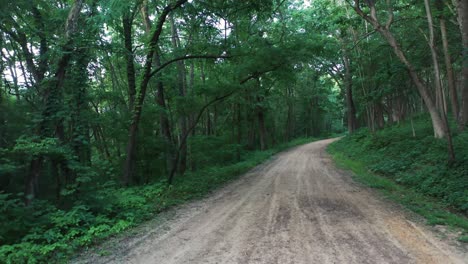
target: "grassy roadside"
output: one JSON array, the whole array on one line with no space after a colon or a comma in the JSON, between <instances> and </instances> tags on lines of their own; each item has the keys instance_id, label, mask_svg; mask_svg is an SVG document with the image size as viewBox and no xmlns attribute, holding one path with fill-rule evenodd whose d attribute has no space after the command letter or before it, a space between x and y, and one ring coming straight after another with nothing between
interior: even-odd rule
<instances>
[{"instance_id":1,"label":"grassy roadside","mask_svg":"<svg viewBox=\"0 0 468 264\"><path fill-rule=\"evenodd\" d=\"M213 166L194 172L188 172L183 176L176 177L174 184L169 186L165 180L142 186L123 188L113 182L97 185L95 191L85 195L68 210L59 209L44 201L37 200L32 206L26 208L18 198L0 194L1 212L4 218L13 215L18 216L2 222L4 233L4 238L0 233L0 263L64 263L78 251L95 245L118 234L123 234L133 228L153 218L163 211L186 202L204 197L214 190L239 177L252 168L267 160L273 155L283 150L317 140L312 138L300 138L265 151L254 151L245 153L241 161L223 166ZM13 243L3 245L1 241L9 236L17 235L21 231L21 238Z\"/></svg>"},{"instance_id":2,"label":"grassy roadside","mask_svg":"<svg viewBox=\"0 0 468 264\"><path fill-rule=\"evenodd\" d=\"M365 185L376 189L386 197L396 202L401 204L406 208L424 217L429 225L445 225L454 230L460 230L461 234L458 238L459 241L468 242L468 220L464 212L457 208L442 196L427 195L429 194L422 191L422 182L415 184L409 184L405 180L403 184L399 182L401 175L392 177L390 173L383 173L375 168L376 161L368 158L374 154L380 159L385 159L379 166L385 167L386 164L395 163L396 156L404 155L405 151L397 152L393 152L388 147L381 149L375 149L363 147L368 139L363 139L353 140L349 136L341 140L333 143L329 146L328 151L332 156L338 166L342 168L353 172L353 179ZM419 172L417 168L421 167L421 164L416 165L410 164L405 167L405 175L410 175L407 177L415 177ZM449 188L454 184L448 184L443 188ZM389 136L383 132L380 136ZM432 188L437 188L437 180L436 183ZM459 183L462 185L463 176ZM416 159L410 162L417 163ZM462 198L467 198L462 193ZM399 173L392 171L395 175ZM409 150L412 146L408 145ZM431 176L426 174L429 179ZM367 136L370 138L374 136Z\"/></svg>"}]
</instances>

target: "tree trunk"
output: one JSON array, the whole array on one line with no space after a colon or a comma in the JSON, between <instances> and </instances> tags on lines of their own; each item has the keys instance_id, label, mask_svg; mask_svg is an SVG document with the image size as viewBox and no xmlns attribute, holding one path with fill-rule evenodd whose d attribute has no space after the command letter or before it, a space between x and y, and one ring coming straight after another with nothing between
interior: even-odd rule
<instances>
[{"instance_id":1,"label":"tree trunk","mask_svg":"<svg viewBox=\"0 0 468 264\"><path fill-rule=\"evenodd\" d=\"M377 129L381 129L384 128L385 124L383 113L382 104L379 100L378 102L374 103L374 121L377 127Z\"/></svg>"},{"instance_id":2,"label":"tree trunk","mask_svg":"<svg viewBox=\"0 0 468 264\"><path fill-rule=\"evenodd\" d=\"M430 35L428 43L430 48L431 54L434 70L434 80L436 95L436 107L440 113L445 113L444 106L444 98L442 90L442 86L440 76L440 70L438 60L438 56L437 51L435 45L435 38L433 21L432 17L432 13L430 9L430 5L429 0L424 0L427 18L428 22L429 34Z\"/></svg>"},{"instance_id":3,"label":"tree trunk","mask_svg":"<svg viewBox=\"0 0 468 264\"><path fill-rule=\"evenodd\" d=\"M293 94L290 89L291 88L287 88L286 92L287 94L286 101L287 99L287 114L286 131L285 135L286 134L285 138L287 142L291 140L293 138L294 130L295 130L294 125L294 116L293 101L292 103L293 98Z\"/></svg>"},{"instance_id":4,"label":"tree trunk","mask_svg":"<svg viewBox=\"0 0 468 264\"><path fill-rule=\"evenodd\" d=\"M459 109L458 97L456 88L455 81L454 73L452 65L452 59L449 50L449 45L447 36L446 21L442 14L443 8L443 0L437 0L436 3L440 13L441 14L439 18L440 23L441 33L443 48L445 63L447 75L447 79L448 89L450 94L450 98L452 111L452 115L454 116L454 120L458 121Z\"/></svg>"},{"instance_id":5,"label":"tree trunk","mask_svg":"<svg viewBox=\"0 0 468 264\"><path fill-rule=\"evenodd\" d=\"M155 76L156 80L157 93L156 102L160 109L159 120L159 124L161 133L165 141L166 147L165 145L166 165L166 171L169 172L172 167L174 156L173 147L174 149L173 143L174 144L170 127L170 123L167 112L168 110L166 105L165 98L164 85L161 79L161 75L159 74ZM144 1L141 11L143 18L143 22L145 26L146 34L150 35L151 31L151 22L149 18L148 11L147 1ZM154 60L156 68L161 66L160 50L157 46L154 55Z\"/></svg>"},{"instance_id":6,"label":"tree trunk","mask_svg":"<svg viewBox=\"0 0 468 264\"><path fill-rule=\"evenodd\" d=\"M267 133L266 130L264 116L264 109L262 106L258 106L257 109L257 115L259 127L259 134L260 148L262 151L267 149L266 134ZM259 96L257 98L257 102L260 103L264 100Z\"/></svg>"},{"instance_id":7,"label":"tree trunk","mask_svg":"<svg viewBox=\"0 0 468 264\"><path fill-rule=\"evenodd\" d=\"M351 134L355 131L357 127L356 114L355 106L354 104L352 92L352 79L350 57L349 59L348 53L346 48L343 48L344 57L343 58L345 69L345 77L344 79L346 96L347 114L348 132Z\"/></svg>"},{"instance_id":8,"label":"tree trunk","mask_svg":"<svg viewBox=\"0 0 468 264\"><path fill-rule=\"evenodd\" d=\"M127 12L122 19L123 31L125 51L126 65L126 70L128 86L128 106L130 111L132 111L134 106L135 99L136 93L136 76L134 62L133 45L132 30L132 26L133 22L132 15Z\"/></svg>"},{"instance_id":9,"label":"tree trunk","mask_svg":"<svg viewBox=\"0 0 468 264\"><path fill-rule=\"evenodd\" d=\"M174 147L174 143L170 127L170 123L167 112L168 110L165 102L165 98L164 87L163 83L160 79L160 76L158 75L156 80L157 90L157 97L156 101L160 109L160 114L159 116L161 133L165 139L167 148L166 149L166 164L168 172L172 166L173 161L174 157L174 153L173 149ZM155 55L156 56L155 61L158 68L161 64L159 53L158 51Z\"/></svg>"},{"instance_id":10,"label":"tree trunk","mask_svg":"<svg viewBox=\"0 0 468 264\"><path fill-rule=\"evenodd\" d=\"M126 150L127 155L126 157L122 182L126 186L132 184L133 180L134 170L135 172L136 150L136 141L138 128L138 124L140 119L141 109L135 113L130 126L129 133L129 137ZM137 106L135 107L140 109L142 108Z\"/></svg>"},{"instance_id":11,"label":"tree trunk","mask_svg":"<svg viewBox=\"0 0 468 264\"><path fill-rule=\"evenodd\" d=\"M436 87L436 91L437 95L440 99L442 105L439 107L439 111L444 123L444 129L447 137L448 145L448 157L449 163L453 163L455 160L455 155L453 147L451 134L449 128L449 126L446 115L445 103L445 99L443 95L442 87L440 77L440 72L438 62L438 57L435 45L434 36L433 23L429 0L424 0L429 29L430 35L429 44L431 52L433 62L434 70L434 78Z\"/></svg>"},{"instance_id":12,"label":"tree trunk","mask_svg":"<svg viewBox=\"0 0 468 264\"><path fill-rule=\"evenodd\" d=\"M462 63L462 80L461 82L462 86L461 90L462 96L461 107L459 115L459 130L464 130L468 124L468 1L464 0L458 0L457 8L458 18L462 39L463 56Z\"/></svg>"},{"instance_id":13,"label":"tree trunk","mask_svg":"<svg viewBox=\"0 0 468 264\"><path fill-rule=\"evenodd\" d=\"M247 114L248 133L247 136L247 149L250 150L254 150L255 148L256 129L255 120L255 113L256 109L254 108L250 108ZM254 105L253 99L252 96L248 95L247 98L248 105Z\"/></svg>"},{"instance_id":14,"label":"tree trunk","mask_svg":"<svg viewBox=\"0 0 468 264\"><path fill-rule=\"evenodd\" d=\"M236 104L237 120L237 150L236 154L237 158L237 161L240 162L241 158L241 153L242 135L242 121L241 108L241 104L239 103Z\"/></svg>"},{"instance_id":15,"label":"tree trunk","mask_svg":"<svg viewBox=\"0 0 468 264\"><path fill-rule=\"evenodd\" d=\"M190 90L190 92L193 96L194 92L195 71L195 67L194 62L191 62L190 66L189 75L189 79L188 86ZM193 126L194 127L191 131L191 135L193 138L196 134L195 114L194 113L190 113L189 118L189 126ZM190 165L191 171L195 171L196 169L196 164L193 158L193 155L192 148L190 145L190 149L188 151L190 159Z\"/></svg>"},{"instance_id":16,"label":"tree trunk","mask_svg":"<svg viewBox=\"0 0 468 264\"><path fill-rule=\"evenodd\" d=\"M181 142L183 135L185 135L187 131L187 117L184 111L179 118L180 133L179 134L179 145L181 145L179 162L179 166L178 170L180 174L184 174L186 170L187 166L187 143L182 144ZM186 84L187 84L186 80L185 65L183 61L179 61L177 64L177 83L179 96L184 97L186 96ZM178 49L180 46L178 34L177 30L173 16L170 17L172 41L172 45L174 49Z\"/></svg>"}]
</instances>

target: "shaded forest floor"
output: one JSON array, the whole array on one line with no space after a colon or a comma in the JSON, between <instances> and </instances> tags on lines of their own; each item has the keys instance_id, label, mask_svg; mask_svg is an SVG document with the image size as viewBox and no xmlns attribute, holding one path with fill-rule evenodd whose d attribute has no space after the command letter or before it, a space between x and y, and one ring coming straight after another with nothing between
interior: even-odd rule
<instances>
[{"instance_id":1,"label":"shaded forest floor","mask_svg":"<svg viewBox=\"0 0 468 264\"><path fill-rule=\"evenodd\" d=\"M410 121L388 127L375 133L371 133L366 129L361 129L351 136L346 137L330 145L329 151L340 166L353 171L356 180L366 185L380 190L387 197L402 204L410 210L426 218L427 224L440 227L444 225L458 232L458 240L468 243L468 221L467 217L468 209L468 132L458 133L454 130L454 143L456 155L456 162L450 166L447 161L447 152L446 141L434 139L430 121L425 115L416 119L412 128ZM413 137L413 126L415 135Z\"/></svg>"}]
</instances>

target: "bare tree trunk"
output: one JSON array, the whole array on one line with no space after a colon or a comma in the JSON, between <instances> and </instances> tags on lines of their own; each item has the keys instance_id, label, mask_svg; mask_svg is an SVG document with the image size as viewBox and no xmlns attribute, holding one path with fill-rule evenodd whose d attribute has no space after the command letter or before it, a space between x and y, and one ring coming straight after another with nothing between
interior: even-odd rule
<instances>
[{"instance_id":1,"label":"bare tree trunk","mask_svg":"<svg viewBox=\"0 0 468 264\"><path fill-rule=\"evenodd\" d=\"M210 112L208 108L206 111L206 126L205 135L210 135L211 133L211 121ZM202 63L200 68L201 72L201 76L200 77L203 85L204 87L206 83L206 79L204 63ZM205 98L205 104L206 102L206 96Z\"/></svg>"},{"instance_id":2,"label":"bare tree trunk","mask_svg":"<svg viewBox=\"0 0 468 264\"><path fill-rule=\"evenodd\" d=\"M239 103L236 104L237 120L237 146L238 144L237 149L236 155L237 157L237 161L240 161L241 159L241 152L242 134L242 121L241 108L241 104Z\"/></svg>"},{"instance_id":3,"label":"bare tree trunk","mask_svg":"<svg viewBox=\"0 0 468 264\"><path fill-rule=\"evenodd\" d=\"M166 142L166 155L167 155L166 159L167 171L172 167L174 152L173 150L174 146L174 142L173 140L167 111L168 111L165 100L165 95L163 82L160 80L160 76L157 76L156 84L157 86L157 96L156 101L159 107L161 108L159 117L160 123L160 130ZM156 56L155 61L156 66L159 67L161 64L159 53L158 51L155 55Z\"/></svg>"},{"instance_id":4,"label":"bare tree trunk","mask_svg":"<svg viewBox=\"0 0 468 264\"><path fill-rule=\"evenodd\" d=\"M285 137L286 141L290 141L292 139L294 131L294 117L293 102L291 101L293 97L292 93L288 87L286 91L287 95L287 99L286 97L287 103L287 114L286 131L286 135Z\"/></svg>"},{"instance_id":5,"label":"bare tree trunk","mask_svg":"<svg viewBox=\"0 0 468 264\"><path fill-rule=\"evenodd\" d=\"M345 68L345 78L344 78L346 98L347 112L348 132L351 134L356 130L357 126L356 116L356 112L352 93L352 78L350 60L346 47L344 47L343 50L344 55L343 59Z\"/></svg>"},{"instance_id":6,"label":"bare tree trunk","mask_svg":"<svg viewBox=\"0 0 468 264\"><path fill-rule=\"evenodd\" d=\"M438 56L437 51L435 45L435 38L433 21L432 17L432 13L430 9L430 5L429 0L424 0L427 18L428 22L429 34L430 36L428 42L430 48L432 59L434 70L434 80L436 95L436 106L440 113L444 113L444 100L442 90L442 86L440 76L440 70L438 60Z\"/></svg>"},{"instance_id":7,"label":"bare tree trunk","mask_svg":"<svg viewBox=\"0 0 468 264\"><path fill-rule=\"evenodd\" d=\"M260 149L262 150L266 150L267 148L266 136L266 132L264 116L264 109L262 106L258 106L257 109L257 115L259 126L259 131ZM264 100L260 97L257 97L257 102L260 103Z\"/></svg>"},{"instance_id":8,"label":"bare tree trunk","mask_svg":"<svg viewBox=\"0 0 468 264\"><path fill-rule=\"evenodd\" d=\"M462 80L461 82L462 86L461 90L462 96L461 107L459 115L459 130L464 130L468 124L468 1L464 0L458 0L457 7L458 18L462 39L463 57L462 68Z\"/></svg>"},{"instance_id":9,"label":"bare tree trunk","mask_svg":"<svg viewBox=\"0 0 468 264\"><path fill-rule=\"evenodd\" d=\"M440 99L442 104L439 109L440 115L442 117L445 127L444 127L447 138L448 144L448 157L449 163L453 163L455 160L455 155L453 147L451 134L449 129L449 125L446 117L445 106L444 108L445 99L443 95L442 87L440 77L440 72L438 62L438 57L435 45L433 23L429 0L424 0L429 29L430 35L429 44L431 52L433 62L434 70L434 78L436 87L436 91Z\"/></svg>"},{"instance_id":10,"label":"bare tree trunk","mask_svg":"<svg viewBox=\"0 0 468 264\"><path fill-rule=\"evenodd\" d=\"M256 136L255 121L255 108L251 108L249 112L248 110L247 116L248 130L247 134L248 132L247 138L248 136L247 147L250 151L251 150L255 149L255 140ZM248 105L254 105L254 103L252 97L250 95L247 97Z\"/></svg>"},{"instance_id":11,"label":"bare tree trunk","mask_svg":"<svg viewBox=\"0 0 468 264\"><path fill-rule=\"evenodd\" d=\"M447 36L446 21L442 14L443 8L443 0L436 0L436 4L439 10L440 15L439 19L440 23L441 33L443 48L445 63L447 75L447 80L448 88L450 95L450 99L452 111L455 120L458 121L459 109L458 97L456 88L455 81L454 73L452 65L452 59L449 50L449 45Z\"/></svg>"},{"instance_id":12,"label":"bare tree trunk","mask_svg":"<svg viewBox=\"0 0 468 264\"><path fill-rule=\"evenodd\" d=\"M173 144L174 144L170 127L170 123L167 112L168 110L166 105L165 98L164 85L161 79L161 75L159 74L155 76L156 80L157 93L156 104L160 107L159 122L160 130L163 137L165 141L166 168L167 173L171 169L174 157ZM149 20L147 1L145 1L141 9L143 20L145 27L146 34L151 34L150 18ZM156 51L154 54L154 62L156 67L160 67L161 65L160 51L159 47L156 47Z\"/></svg>"},{"instance_id":13,"label":"bare tree trunk","mask_svg":"<svg viewBox=\"0 0 468 264\"><path fill-rule=\"evenodd\" d=\"M375 121L377 125L377 128L380 129L384 128L385 124L383 113L382 104L379 100L379 102L374 103L374 115Z\"/></svg>"},{"instance_id":14,"label":"bare tree trunk","mask_svg":"<svg viewBox=\"0 0 468 264\"><path fill-rule=\"evenodd\" d=\"M178 88L179 96L184 97L186 96L186 78L185 65L183 61L179 61L177 64L177 84ZM184 174L186 170L187 166L187 143L181 145L182 147L180 151L179 166L178 170L180 174ZM172 45L175 50L180 47L179 39L177 30L173 16L171 16L170 19L172 39ZM182 113L182 115L179 119L180 132L179 135L179 144L181 144L182 137L186 134L187 128L187 118L186 113Z\"/></svg>"},{"instance_id":15,"label":"bare tree trunk","mask_svg":"<svg viewBox=\"0 0 468 264\"><path fill-rule=\"evenodd\" d=\"M128 106L130 111L132 111L134 106L135 99L136 93L136 76L134 63L133 44L132 30L133 18L133 14L126 12L122 19L124 41L126 62L126 68L128 87Z\"/></svg>"},{"instance_id":16,"label":"bare tree trunk","mask_svg":"<svg viewBox=\"0 0 468 264\"><path fill-rule=\"evenodd\" d=\"M194 62L191 62L190 66L189 75L189 80L188 85L191 94L194 94L194 89L195 89L194 85L195 77L195 67ZM190 113L189 118L189 126L193 126L194 127L191 132L192 137L196 135L196 130L195 117L194 113ZM191 146L189 150L190 164L191 170L194 171L196 170L196 164L194 160L193 159L193 154Z\"/></svg>"},{"instance_id":17,"label":"bare tree trunk","mask_svg":"<svg viewBox=\"0 0 468 264\"><path fill-rule=\"evenodd\" d=\"M195 94L195 64L192 62L190 65L189 77L189 81L188 86L190 88L190 92L191 94ZM191 126L194 123L195 115L194 113L193 113L190 114L190 118L189 120ZM191 135L194 136L196 135L196 129L193 129Z\"/></svg>"}]
</instances>

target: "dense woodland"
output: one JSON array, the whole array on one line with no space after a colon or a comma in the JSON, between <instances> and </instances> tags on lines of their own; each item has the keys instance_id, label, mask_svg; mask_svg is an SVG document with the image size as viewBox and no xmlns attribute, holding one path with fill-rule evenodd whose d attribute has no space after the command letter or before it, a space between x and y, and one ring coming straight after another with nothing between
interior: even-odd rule
<instances>
[{"instance_id":1,"label":"dense woodland","mask_svg":"<svg viewBox=\"0 0 468 264\"><path fill-rule=\"evenodd\" d=\"M108 0L0 0L0 23L0 222L0 262L23 263L65 259L76 250L131 227L169 206L194 197L227 179L254 165L246 162L263 159L294 139L324 137L344 132L352 134L359 128L371 135L386 127L405 122L412 125L406 137L421 136L413 124L413 117L429 126L430 141L443 146L445 154L437 163L467 168L468 156L459 153L468 147L468 142L460 137L468 124L468 2L463 0L386 1L294 0L134 0L130 1ZM460 212L468 200L465 187L454 206ZM466 183L468 170L461 169L460 177Z\"/></svg>"}]
</instances>

